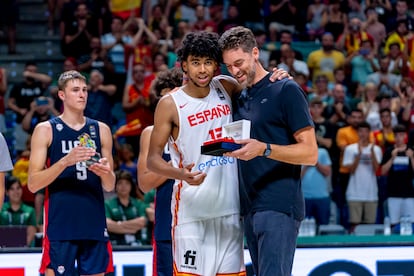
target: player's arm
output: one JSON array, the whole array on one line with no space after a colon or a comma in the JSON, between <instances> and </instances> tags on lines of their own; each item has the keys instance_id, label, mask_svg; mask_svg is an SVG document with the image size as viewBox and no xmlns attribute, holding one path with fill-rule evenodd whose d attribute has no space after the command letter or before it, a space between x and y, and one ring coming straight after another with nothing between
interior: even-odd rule
<instances>
[{"instance_id":1,"label":"player's arm","mask_svg":"<svg viewBox=\"0 0 414 276\"><path fill-rule=\"evenodd\" d=\"M106 191L112 191L115 186L115 175L113 169L113 162L112 151L113 143L112 136L111 132L109 128L106 124L99 122L100 135L101 143L101 154L102 158L99 161L99 163L95 163L88 168L97 175L100 176L103 188Z\"/></svg>"},{"instance_id":2,"label":"player's arm","mask_svg":"<svg viewBox=\"0 0 414 276\"><path fill-rule=\"evenodd\" d=\"M301 129L295 132L294 135L296 142L295 144L285 145L270 144L271 152L268 158L291 164L300 165L315 165L317 161L318 152L314 128L310 126ZM266 143L253 139L244 139L242 140L236 140L236 142L242 144L242 148L225 154L225 155L247 161L259 156L262 156L267 147Z\"/></svg>"},{"instance_id":3,"label":"player's arm","mask_svg":"<svg viewBox=\"0 0 414 276\"><path fill-rule=\"evenodd\" d=\"M51 126L49 122L44 122L38 124L35 128L31 140L31 152L29 161L28 176L28 187L30 191L34 193L47 186L58 177L63 170L67 167L67 163L65 160L61 160L50 167L46 169L46 163L48 146L50 145L52 137L52 131Z\"/></svg>"},{"instance_id":4,"label":"player's arm","mask_svg":"<svg viewBox=\"0 0 414 276\"><path fill-rule=\"evenodd\" d=\"M167 95L160 100L156 108L154 119L154 127L151 135L147 163L148 169L156 173L163 175L168 178L184 180L191 185L197 185L201 184L205 177L205 173L197 172L190 172L194 164L189 164L184 168L176 168L172 166L162 158L163 149L174 129L174 126L178 127L178 114L173 100L171 96Z\"/></svg>"},{"instance_id":5,"label":"player's arm","mask_svg":"<svg viewBox=\"0 0 414 276\"><path fill-rule=\"evenodd\" d=\"M93 149L78 146L73 148L70 152L48 168L46 168L47 154L48 148L52 140L52 129L49 122L41 122L35 128L31 140L31 152L29 161L28 178L28 187L30 191L34 193L47 186L53 182L68 166L72 166L78 162L85 161L96 153Z\"/></svg>"},{"instance_id":6,"label":"player's arm","mask_svg":"<svg viewBox=\"0 0 414 276\"><path fill-rule=\"evenodd\" d=\"M149 170L147 166L147 160L149 148L150 141L150 137L152 132L153 126L148 126L142 131L140 139L140 147L139 156L137 164L137 177L140 189L145 193L149 192L151 189L156 188L165 182L168 178L164 176L155 173Z\"/></svg>"}]
</instances>

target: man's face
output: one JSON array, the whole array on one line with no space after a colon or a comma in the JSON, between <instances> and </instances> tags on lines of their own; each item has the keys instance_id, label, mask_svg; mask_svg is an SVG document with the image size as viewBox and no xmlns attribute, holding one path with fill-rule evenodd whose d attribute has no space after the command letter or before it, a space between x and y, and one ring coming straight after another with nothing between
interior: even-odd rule
<instances>
[{"instance_id":1,"label":"man's face","mask_svg":"<svg viewBox=\"0 0 414 276\"><path fill-rule=\"evenodd\" d=\"M187 60L182 63L183 71L186 72L189 80L191 82L198 87L207 87L214 76L218 66L216 61L209 57L198 57L190 55Z\"/></svg>"},{"instance_id":2,"label":"man's face","mask_svg":"<svg viewBox=\"0 0 414 276\"><path fill-rule=\"evenodd\" d=\"M380 114L380 119L383 126L384 127L390 127L391 125L391 116L390 112L386 111L385 111Z\"/></svg>"},{"instance_id":3,"label":"man's face","mask_svg":"<svg viewBox=\"0 0 414 276\"><path fill-rule=\"evenodd\" d=\"M395 134L394 132L395 143L397 146L405 144L407 134L404 132L396 132Z\"/></svg>"},{"instance_id":4,"label":"man's face","mask_svg":"<svg viewBox=\"0 0 414 276\"><path fill-rule=\"evenodd\" d=\"M145 75L145 70L144 66L140 64L141 65L135 65L133 69L133 79L135 83L140 83L144 81Z\"/></svg>"},{"instance_id":5,"label":"man's face","mask_svg":"<svg viewBox=\"0 0 414 276\"><path fill-rule=\"evenodd\" d=\"M223 51L223 61L231 75L236 79L243 88L245 88L254 84L255 74L256 70L255 59L258 59L258 53L257 48L253 49L253 53L248 53L244 52L241 48L232 49Z\"/></svg>"},{"instance_id":6,"label":"man's face","mask_svg":"<svg viewBox=\"0 0 414 276\"><path fill-rule=\"evenodd\" d=\"M352 127L356 128L363 120L363 112L353 111L350 116L349 119L349 123Z\"/></svg>"},{"instance_id":7,"label":"man's face","mask_svg":"<svg viewBox=\"0 0 414 276\"><path fill-rule=\"evenodd\" d=\"M86 106L87 100L88 95L87 86L84 80L78 79L72 79L67 81L63 91L59 91L59 97L64 101L65 107L75 110L84 110Z\"/></svg>"},{"instance_id":8,"label":"man's face","mask_svg":"<svg viewBox=\"0 0 414 276\"><path fill-rule=\"evenodd\" d=\"M358 135L360 140L363 141L368 141L369 139L370 133L370 129L365 127L362 127L358 128Z\"/></svg>"},{"instance_id":9,"label":"man's face","mask_svg":"<svg viewBox=\"0 0 414 276\"><path fill-rule=\"evenodd\" d=\"M321 115L324 109L324 107L322 103L314 103L310 105L310 111L312 118L316 119L320 118Z\"/></svg>"}]
</instances>

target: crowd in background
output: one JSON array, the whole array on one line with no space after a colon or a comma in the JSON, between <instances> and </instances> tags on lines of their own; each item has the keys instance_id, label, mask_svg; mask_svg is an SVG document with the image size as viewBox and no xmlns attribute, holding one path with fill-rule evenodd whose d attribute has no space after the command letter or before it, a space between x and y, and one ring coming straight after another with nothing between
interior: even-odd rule
<instances>
[{"instance_id":1,"label":"crowd in background","mask_svg":"<svg viewBox=\"0 0 414 276\"><path fill-rule=\"evenodd\" d=\"M107 195L106 209L108 229L115 244L150 244L151 228L147 229L143 221L153 219L154 193L143 193L138 189L136 175L140 133L145 127L152 124L154 111L151 84L159 72L178 66L175 51L187 32L203 30L221 33L234 26L243 25L253 30L261 51L261 61L268 70L277 67L287 70L301 86L308 97L320 149L318 165L303 168L302 174L307 216L315 218L318 224L338 223L352 232L359 223L382 223L385 216L390 216L392 225L397 225L401 215L414 217L413 159L414 123L414 5L405 0L264 0L260 1L240 0L155 0L127 1L49 0L48 35L60 35L61 54L65 57L61 71L78 70L88 77L88 104L85 115L106 123L111 127L115 144L114 158L117 177L115 192ZM27 188L27 169L30 152L30 135L35 125L61 113L62 106L57 96L57 79L39 71L35 62L28 62L24 69L22 82L11 85L7 83L7 72L2 68L0 73L0 129L3 134L12 125L13 139L11 145L14 168L6 186L6 200L20 202L19 209L11 209L10 204L5 204L0 215L0 225L12 223L7 214L27 212L27 218L24 223L32 226L27 245L34 245L34 232L42 232L42 193L32 194ZM0 23L9 26L9 54L15 54L15 18ZM123 214L116 210L116 198L127 199L129 209ZM315 49L307 53L295 47L295 43L305 41ZM6 122L6 108L13 112L13 122ZM122 227L116 221L131 220Z\"/></svg>"}]
</instances>

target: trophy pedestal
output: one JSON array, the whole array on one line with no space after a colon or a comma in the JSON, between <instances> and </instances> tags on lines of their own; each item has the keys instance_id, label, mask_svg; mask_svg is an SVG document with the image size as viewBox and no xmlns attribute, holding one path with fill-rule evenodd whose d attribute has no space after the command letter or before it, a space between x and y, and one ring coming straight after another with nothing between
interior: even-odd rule
<instances>
[{"instance_id":1,"label":"trophy pedestal","mask_svg":"<svg viewBox=\"0 0 414 276\"><path fill-rule=\"evenodd\" d=\"M208 155L218 156L222 156L225 152L233 151L238 149L242 147L240 146L242 145L234 143L234 140L230 138L226 138L222 139L216 140L213 141L204 143L201 147L201 154Z\"/></svg>"}]
</instances>

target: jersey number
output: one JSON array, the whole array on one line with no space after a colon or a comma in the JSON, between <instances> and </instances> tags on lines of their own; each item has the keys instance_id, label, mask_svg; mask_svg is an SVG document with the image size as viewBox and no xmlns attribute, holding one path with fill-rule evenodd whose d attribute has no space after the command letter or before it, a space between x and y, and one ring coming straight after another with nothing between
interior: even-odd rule
<instances>
[{"instance_id":1,"label":"jersey number","mask_svg":"<svg viewBox=\"0 0 414 276\"><path fill-rule=\"evenodd\" d=\"M86 163L84 162L77 162L76 165L76 176L78 180L86 180L87 178L87 170Z\"/></svg>"}]
</instances>

